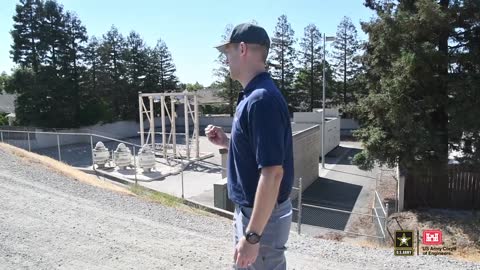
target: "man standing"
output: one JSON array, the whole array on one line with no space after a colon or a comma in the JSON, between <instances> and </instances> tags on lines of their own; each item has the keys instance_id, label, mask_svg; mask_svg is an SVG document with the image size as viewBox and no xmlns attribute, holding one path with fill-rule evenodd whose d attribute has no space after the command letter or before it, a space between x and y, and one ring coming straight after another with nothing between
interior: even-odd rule
<instances>
[{"instance_id":1,"label":"man standing","mask_svg":"<svg viewBox=\"0 0 480 270\"><path fill-rule=\"evenodd\" d=\"M244 89L240 92L234 117L230 140L220 127L209 125L204 131L211 142L228 150L228 196L235 204L234 222L235 242L234 260L237 268L273 270L286 269L285 246L288 239L292 218L292 206L289 196L292 188L294 175L293 163L292 133L289 113L286 102L265 68L270 42L268 35L263 28L250 24L240 24L234 28L228 41L216 48L226 55L231 78L240 82Z\"/></svg>"}]
</instances>

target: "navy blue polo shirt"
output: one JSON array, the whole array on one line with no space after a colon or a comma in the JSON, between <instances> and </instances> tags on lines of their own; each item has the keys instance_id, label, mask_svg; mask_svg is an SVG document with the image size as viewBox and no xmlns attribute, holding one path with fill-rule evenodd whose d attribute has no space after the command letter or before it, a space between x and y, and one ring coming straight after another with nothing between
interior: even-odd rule
<instances>
[{"instance_id":1,"label":"navy blue polo shirt","mask_svg":"<svg viewBox=\"0 0 480 270\"><path fill-rule=\"evenodd\" d=\"M292 132L287 103L267 72L263 72L254 77L240 94L232 126L228 160L228 190L229 198L238 205L249 207L253 206L256 192L260 176L261 168L270 166L279 165L283 166L284 173L279 192L278 201L280 203L288 199L292 188L294 175L293 160Z\"/></svg>"}]
</instances>

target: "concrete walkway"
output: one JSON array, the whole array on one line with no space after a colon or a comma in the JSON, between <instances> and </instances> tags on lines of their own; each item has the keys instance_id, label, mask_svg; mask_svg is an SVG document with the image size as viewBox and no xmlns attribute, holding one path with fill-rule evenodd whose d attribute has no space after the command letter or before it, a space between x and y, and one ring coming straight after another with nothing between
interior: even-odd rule
<instances>
[{"instance_id":1,"label":"concrete walkway","mask_svg":"<svg viewBox=\"0 0 480 270\"><path fill-rule=\"evenodd\" d=\"M315 235L325 234L325 230L319 228L319 227L341 231L346 231L354 233L372 235L377 235L372 218L361 214L371 215L372 203L373 205L376 180L377 168L371 171L362 171L352 164L353 157L362 150L360 143L354 142L342 142L339 146L327 155L324 169L319 164L319 179L306 189L303 194L303 204L318 206L323 208L307 207L303 206L302 221L302 231Z\"/></svg>"}]
</instances>

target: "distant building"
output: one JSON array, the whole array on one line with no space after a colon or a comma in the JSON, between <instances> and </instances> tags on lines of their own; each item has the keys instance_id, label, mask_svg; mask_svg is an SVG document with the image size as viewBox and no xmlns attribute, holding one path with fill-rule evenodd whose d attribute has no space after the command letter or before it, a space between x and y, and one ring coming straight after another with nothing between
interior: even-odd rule
<instances>
[{"instance_id":1,"label":"distant building","mask_svg":"<svg viewBox=\"0 0 480 270\"><path fill-rule=\"evenodd\" d=\"M15 120L15 103L16 95L6 94L0 94L0 113L7 113L6 117L8 120L10 126L12 126Z\"/></svg>"},{"instance_id":2,"label":"distant building","mask_svg":"<svg viewBox=\"0 0 480 270\"><path fill-rule=\"evenodd\" d=\"M16 112L15 111L15 101L16 95L6 94L0 94L0 113L7 113L7 114Z\"/></svg>"}]
</instances>

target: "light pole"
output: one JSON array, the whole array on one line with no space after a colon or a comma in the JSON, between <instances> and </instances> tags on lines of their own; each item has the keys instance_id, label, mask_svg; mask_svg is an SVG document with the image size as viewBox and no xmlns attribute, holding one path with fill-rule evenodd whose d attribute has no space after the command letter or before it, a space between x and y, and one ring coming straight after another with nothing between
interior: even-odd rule
<instances>
[{"instance_id":1,"label":"light pole","mask_svg":"<svg viewBox=\"0 0 480 270\"><path fill-rule=\"evenodd\" d=\"M335 39L336 38L331 36L327 37L325 33L323 36L324 37L323 42L323 87L322 96L323 94L322 101L322 108L323 106L322 115L322 140L321 144L322 150L321 148L322 160L322 167L324 170L325 166L325 153L324 149L326 148L324 146L325 138L325 94L326 90L325 67L326 44L326 41L334 41Z\"/></svg>"}]
</instances>

